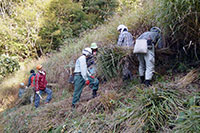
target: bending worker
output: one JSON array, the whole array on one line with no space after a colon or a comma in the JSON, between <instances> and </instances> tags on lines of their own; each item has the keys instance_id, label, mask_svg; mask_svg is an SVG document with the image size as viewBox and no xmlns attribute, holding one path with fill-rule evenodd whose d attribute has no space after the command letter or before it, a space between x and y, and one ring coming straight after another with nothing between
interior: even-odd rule
<instances>
[{"instance_id":1,"label":"bending worker","mask_svg":"<svg viewBox=\"0 0 200 133\"><path fill-rule=\"evenodd\" d=\"M75 108L75 104L79 101L82 91L82 89L83 89L85 85L92 85L93 95L94 98L96 95L97 89L98 91L99 83L97 82L95 82L95 80L94 76L90 76L92 75L88 72L87 67L86 59L90 57L92 55L92 51L91 48L85 48L82 52L82 56L79 57L76 61L74 73L74 90L72 104L72 108Z\"/></svg>"},{"instance_id":2,"label":"bending worker","mask_svg":"<svg viewBox=\"0 0 200 133\"><path fill-rule=\"evenodd\" d=\"M137 55L139 62L139 74L141 81L141 83L143 83L148 86L152 85L151 84L150 82L151 82L153 75L155 67L155 47L162 48L163 46L163 41L161 34L161 30L157 27L152 27L150 30L150 31L145 32L138 37L137 39L143 39L147 40L147 47L148 49L146 54L137 54Z\"/></svg>"},{"instance_id":3,"label":"bending worker","mask_svg":"<svg viewBox=\"0 0 200 133\"><path fill-rule=\"evenodd\" d=\"M125 47L123 46L130 48L128 49L132 49L133 47L133 37L131 33L129 31L128 33L128 28L124 25L122 24L118 26L117 29L120 33L120 36L119 34L117 45L123 47ZM133 76L129 67L130 65L129 60L128 62L127 56L124 61L125 61L123 65L123 71L122 69L123 77L122 76L123 81L130 79L131 81L133 77Z\"/></svg>"},{"instance_id":4,"label":"bending worker","mask_svg":"<svg viewBox=\"0 0 200 133\"><path fill-rule=\"evenodd\" d=\"M120 33L120 36L119 34L117 45L120 46L128 46L133 48L133 37L131 33L129 31L128 33L128 28L124 25L122 24L118 26L117 29Z\"/></svg>"}]
</instances>

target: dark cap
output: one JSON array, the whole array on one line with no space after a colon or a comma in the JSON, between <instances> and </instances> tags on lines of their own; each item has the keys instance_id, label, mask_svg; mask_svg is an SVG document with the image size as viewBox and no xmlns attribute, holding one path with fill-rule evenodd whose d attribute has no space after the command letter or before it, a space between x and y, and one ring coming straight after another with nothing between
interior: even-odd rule
<instances>
[{"instance_id":1,"label":"dark cap","mask_svg":"<svg viewBox=\"0 0 200 133\"><path fill-rule=\"evenodd\" d=\"M35 73L35 71L33 69L29 72L31 73Z\"/></svg>"}]
</instances>

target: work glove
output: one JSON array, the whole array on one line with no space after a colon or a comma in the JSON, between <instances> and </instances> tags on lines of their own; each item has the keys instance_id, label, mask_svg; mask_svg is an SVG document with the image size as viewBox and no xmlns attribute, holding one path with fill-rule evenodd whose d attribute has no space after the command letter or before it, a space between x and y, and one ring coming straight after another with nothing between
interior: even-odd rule
<instances>
[{"instance_id":1,"label":"work glove","mask_svg":"<svg viewBox=\"0 0 200 133\"><path fill-rule=\"evenodd\" d=\"M90 81L88 80L86 80L85 84L88 85L90 84Z\"/></svg>"},{"instance_id":2,"label":"work glove","mask_svg":"<svg viewBox=\"0 0 200 133\"><path fill-rule=\"evenodd\" d=\"M93 76L89 76L93 79L96 77Z\"/></svg>"},{"instance_id":3,"label":"work glove","mask_svg":"<svg viewBox=\"0 0 200 133\"><path fill-rule=\"evenodd\" d=\"M36 94L40 95L40 92L38 91L36 91Z\"/></svg>"}]
</instances>

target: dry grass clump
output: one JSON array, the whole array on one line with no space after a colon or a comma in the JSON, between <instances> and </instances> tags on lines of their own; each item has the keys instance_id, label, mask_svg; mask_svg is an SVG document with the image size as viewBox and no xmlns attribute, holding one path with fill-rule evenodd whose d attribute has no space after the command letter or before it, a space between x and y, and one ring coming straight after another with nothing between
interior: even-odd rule
<instances>
[{"instance_id":1,"label":"dry grass clump","mask_svg":"<svg viewBox=\"0 0 200 133\"><path fill-rule=\"evenodd\" d=\"M130 70L135 70L137 63L137 59L135 55L134 55L132 51L134 49L127 47L121 47L109 45L111 46L103 47L99 50L99 54L97 60L98 72L100 76L104 77L108 80L109 80L116 77L122 77L122 69L125 63L128 62Z\"/></svg>"},{"instance_id":2,"label":"dry grass clump","mask_svg":"<svg viewBox=\"0 0 200 133\"><path fill-rule=\"evenodd\" d=\"M25 91L22 97L18 99L16 103L15 104L16 107L23 106L21 105L26 105L31 103L30 99L32 95L33 97L34 93L34 89L33 91L32 87L28 87L30 88L25 89Z\"/></svg>"},{"instance_id":3,"label":"dry grass clump","mask_svg":"<svg viewBox=\"0 0 200 133\"><path fill-rule=\"evenodd\" d=\"M197 80L199 75L199 71L200 69L194 69L196 70L191 70L188 74L177 81L176 86L179 88L177 89L184 88L188 85L192 83L193 81Z\"/></svg>"},{"instance_id":4,"label":"dry grass clump","mask_svg":"<svg viewBox=\"0 0 200 133\"><path fill-rule=\"evenodd\" d=\"M140 91L141 94L138 93L136 100L132 105L131 107L126 109L123 114L124 115L117 116L119 117L116 122L114 128L117 132L146 132L156 132L163 128L167 126L165 125L169 126L169 121L175 119L178 112L178 110L182 108L182 101L180 98L179 94L172 90L159 90L155 92L152 90L143 90L145 91L140 90L141 92ZM127 127L129 128L124 128L121 130L122 127Z\"/></svg>"},{"instance_id":5,"label":"dry grass clump","mask_svg":"<svg viewBox=\"0 0 200 133\"><path fill-rule=\"evenodd\" d=\"M86 103L82 104L78 109L79 110L83 113L91 113L89 112L98 113L112 113L115 108L116 108L116 104L119 99L119 97L120 95L115 92L117 91L111 90L113 91L108 91L105 93L104 93L101 91L99 96L93 99L91 99Z\"/></svg>"}]
</instances>

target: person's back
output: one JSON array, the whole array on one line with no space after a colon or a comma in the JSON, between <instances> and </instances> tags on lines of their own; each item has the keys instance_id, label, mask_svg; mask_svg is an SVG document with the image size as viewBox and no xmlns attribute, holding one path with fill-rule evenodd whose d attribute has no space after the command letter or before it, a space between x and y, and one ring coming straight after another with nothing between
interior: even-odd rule
<instances>
[{"instance_id":1,"label":"person's back","mask_svg":"<svg viewBox=\"0 0 200 133\"><path fill-rule=\"evenodd\" d=\"M147 53L137 53L137 55L139 62L139 75L141 80L141 84L142 82L148 86L152 85L150 83L155 70L155 47L161 48L163 47L163 43L161 34L161 30L157 27L152 27L150 30L150 31L145 32L138 37L137 40L144 39L148 41L146 41L147 45Z\"/></svg>"},{"instance_id":2,"label":"person's back","mask_svg":"<svg viewBox=\"0 0 200 133\"><path fill-rule=\"evenodd\" d=\"M125 25L121 24L123 25L119 25L117 29L120 33L120 36L119 34L117 45L122 47L126 46L125 47L133 48L133 37L131 33L127 31L129 30L128 29ZM129 69L129 62L127 58L125 58L123 66L123 71L122 69L123 78L122 76L123 81L130 79L132 80L132 74L130 70Z\"/></svg>"},{"instance_id":3,"label":"person's back","mask_svg":"<svg viewBox=\"0 0 200 133\"><path fill-rule=\"evenodd\" d=\"M121 33L120 33L117 45L120 46L127 46L132 47L133 45L133 38L132 34L125 30L126 31L124 31Z\"/></svg>"},{"instance_id":4,"label":"person's back","mask_svg":"<svg viewBox=\"0 0 200 133\"><path fill-rule=\"evenodd\" d=\"M162 39L161 34L157 32L148 31L146 32L145 32L138 37L138 40L143 39L147 40L151 40L154 45L157 43L158 43L158 48L162 48L163 44L162 43Z\"/></svg>"},{"instance_id":5,"label":"person's back","mask_svg":"<svg viewBox=\"0 0 200 133\"><path fill-rule=\"evenodd\" d=\"M44 90L46 87L47 83L46 76L46 72L44 71L38 71L38 72L35 77L35 83L36 91L40 90Z\"/></svg>"},{"instance_id":6,"label":"person's back","mask_svg":"<svg viewBox=\"0 0 200 133\"><path fill-rule=\"evenodd\" d=\"M30 72L31 74L29 78L27 87L32 86L30 87L35 87L35 77L36 75L34 70L31 70Z\"/></svg>"}]
</instances>

